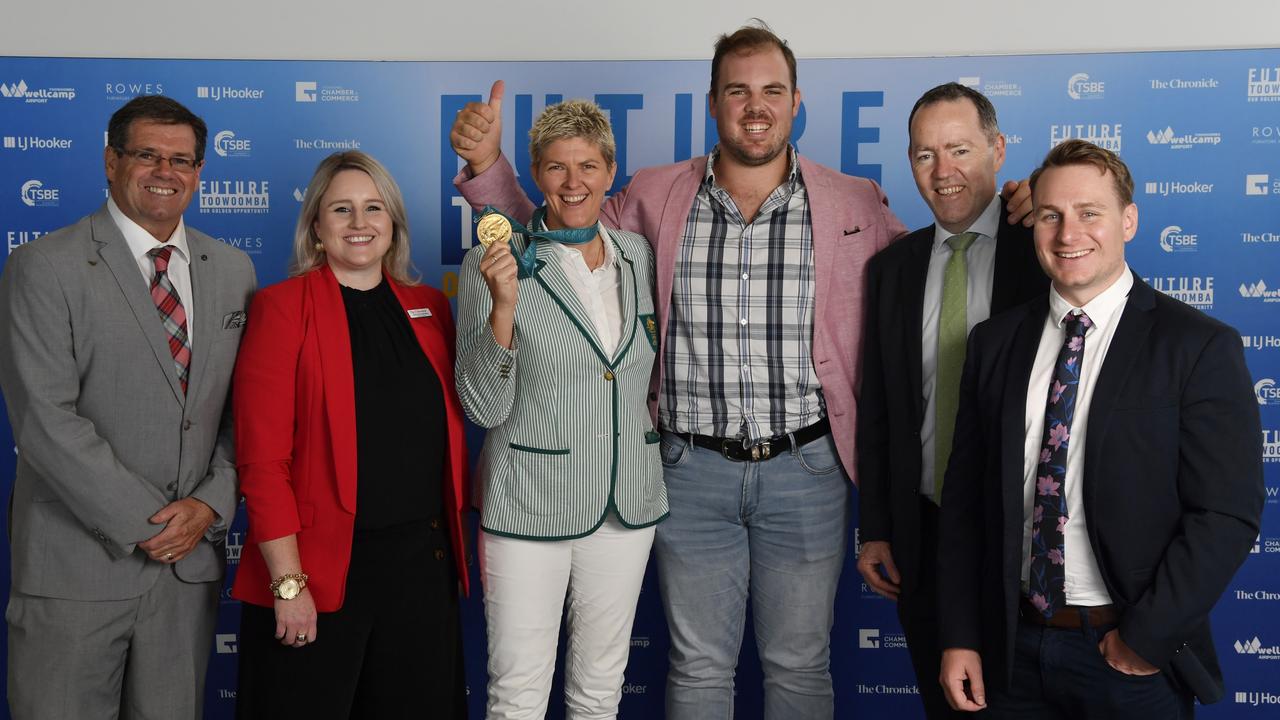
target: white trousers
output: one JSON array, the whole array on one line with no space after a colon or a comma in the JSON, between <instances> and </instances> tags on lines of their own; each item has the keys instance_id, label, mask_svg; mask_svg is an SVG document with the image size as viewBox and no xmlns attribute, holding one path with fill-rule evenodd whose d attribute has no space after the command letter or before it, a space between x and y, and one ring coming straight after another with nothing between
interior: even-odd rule
<instances>
[{"instance_id":1,"label":"white trousers","mask_svg":"<svg viewBox=\"0 0 1280 720\"><path fill-rule=\"evenodd\" d=\"M609 720L617 716L636 606L655 531L654 527L635 530L624 527L612 513L600 528L587 537L563 541L538 541L502 537L481 531L479 543L488 637L488 665L487 720L541 720L546 714L562 614L567 617L565 684L566 720Z\"/></svg>"}]
</instances>

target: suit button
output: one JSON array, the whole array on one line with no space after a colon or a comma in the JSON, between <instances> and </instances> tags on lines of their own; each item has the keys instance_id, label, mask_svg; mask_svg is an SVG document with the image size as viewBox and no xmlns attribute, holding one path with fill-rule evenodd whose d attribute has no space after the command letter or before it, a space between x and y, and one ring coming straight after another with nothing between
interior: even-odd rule
<instances>
[{"instance_id":1,"label":"suit button","mask_svg":"<svg viewBox=\"0 0 1280 720\"><path fill-rule=\"evenodd\" d=\"M648 394L648 400L651 402L656 402L658 398L656 392L651 392L649 393Z\"/></svg>"},{"instance_id":2,"label":"suit button","mask_svg":"<svg viewBox=\"0 0 1280 720\"><path fill-rule=\"evenodd\" d=\"M441 561L445 559L445 551L441 549L436 549L434 555L436 560Z\"/></svg>"},{"instance_id":3,"label":"suit button","mask_svg":"<svg viewBox=\"0 0 1280 720\"><path fill-rule=\"evenodd\" d=\"M606 370L603 375L604 381L613 381L615 376L612 371Z\"/></svg>"},{"instance_id":4,"label":"suit button","mask_svg":"<svg viewBox=\"0 0 1280 720\"><path fill-rule=\"evenodd\" d=\"M166 489L172 492L176 489L177 485L176 481L174 482L170 482L166 487Z\"/></svg>"},{"instance_id":5,"label":"suit button","mask_svg":"<svg viewBox=\"0 0 1280 720\"><path fill-rule=\"evenodd\" d=\"M438 530L440 526L439 520L435 518L431 518L429 525L432 530Z\"/></svg>"},{"instance_id":6,"label":"suit button","mask_svg":"<svg viewBox=\"0 0 1280 720\"><path fill-rule=\"evenodd\" d=\"M192 421L188 419L183 422L183 430L189 430L192 426Z\"/></svg>"}]
</instances>

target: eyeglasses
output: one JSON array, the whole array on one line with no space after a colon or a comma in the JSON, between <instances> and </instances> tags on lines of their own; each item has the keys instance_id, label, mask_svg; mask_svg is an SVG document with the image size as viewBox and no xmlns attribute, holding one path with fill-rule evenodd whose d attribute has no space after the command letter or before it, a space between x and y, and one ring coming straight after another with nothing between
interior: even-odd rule
<instances>
[{"instance_id":1,"label":"eyeglasses","mask_svg":"<svg viewBox=\"0 0 1280 720\"><path fill-rule=\"evenodd\" d=\"M137 163L146 167L156 167L163 161L167 161L172 171L182 173L191 173L195 171L199 164L196 160L185 156L164 156L148 150L127 150L116 146L115 151L120 155L126 155L132 158Z\"/></svg>"}]
</instances>

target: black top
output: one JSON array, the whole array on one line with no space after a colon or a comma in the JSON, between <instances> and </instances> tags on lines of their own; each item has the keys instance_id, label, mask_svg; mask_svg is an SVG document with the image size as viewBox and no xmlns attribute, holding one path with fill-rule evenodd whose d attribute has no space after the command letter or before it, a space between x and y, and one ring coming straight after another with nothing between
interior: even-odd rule
<instances>
[{"instance_id":1,"label":"black top","mask_svg":"<svg viewBox=\"0 0 1280 720\"><path fill-rule=\"evenodd\" d=\"M440 520L443 506L441 486L447 429L443 393L437 374L420 347L405 310L385 280L372 290L364 291L340 286L348 320L354 379L357 443L357 508L355 526L357 530L380 529L415 521Z\"/></svg>"}]
</instances>

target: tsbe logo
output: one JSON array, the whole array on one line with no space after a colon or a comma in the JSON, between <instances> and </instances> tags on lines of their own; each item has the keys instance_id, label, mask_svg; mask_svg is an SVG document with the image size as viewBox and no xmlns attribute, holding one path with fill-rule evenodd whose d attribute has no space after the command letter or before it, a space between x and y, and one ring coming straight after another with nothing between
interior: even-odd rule
<instances>
[{"instance_id":1,"label":"tsbe logo","mask_svg":"<svg viewBox=\"0 0 1280 720\"><path fill-rule=\"evenodd\" d=\"M1195 181L1146 181L1144 188L1146 194L1163 196L1197 194L1209 194L1213 192L1214 184Z\"/></svg>"},{"instance_id":2,"label":"tsbe logo","mask_svg":"<svg viewBox=\"0 0 1280 720\"><path fill-rule=\"evenodd\" d=\"M1203 78L1190 80L1179 78L1174 78L1170 79L1154 79L1150 80L1150 89L1155 90L1174 90L1197 89L1216 89L1219 85L1219 81L1214 78Z\"/></svg>"},{"instance_id":3,"label":"tsbe logo","mask_svg":"<svg viewBox=\"0 0 1280 720\"><path fill-rule=\"evenodd\" d=\"M1280 430L1272 429L1262 429L1262 439L1263 447L1262 456L1264 462L1280 462Z\"/></svg>"},{"instance_id":4,"label":"tsbe logo","mask_svg":"<svg viewBox=\"0 0 1280 720\"><path fill-rule=\"evenodd\" d=\"M1272 378L1264 378L1257 381L1254 386L1255 395L1259 405L1280 405L1280 387L1276 387L1276 381Z\"/></svg>"},{"instance_id":5,"label":"tsbe logo","mask_svg":"<svg viewBox=\"0 0 1280 720\"><path fill-rule=\"evenodd\" d=\"M354 89L337 85L321 85L316 81L295 81L295 101L308 103L321 102L359 102L359 93Z\"/></svg>"},{"instance_id":6,"label":"tsbe logo","mask_svg":"<svg viewBox=\"0 0 1280 720\"><path fill-rule=\"evenodd\" d=\"M1168 277L1152 277L1143 279L1156 290L1198 309L1212 309L1214 304L1214 278L1210 276L1172 276Z\"/></svg>"},{"instance_id":7,"label":"tsbe logo","mask_svg":"<svg viewBox=\"0 0 1280 720\"><path fill-rule=\"evenodd\" d=\"M1166 145L1172 150L1184 150L1199 146L1215 146L1221 143L1221 133L1196 133L1176 134L1170 125L1163 130L1148 131L1147 138L1150 145Z\"/></svg>"},{"instance_id":8,"label":"tsbe logo","mask_svg":"<svg viewBox=\"0 0 1280 720\"><path fill-rule=\"evenodd\" d=\"M1019 84L1003 80L989 80L983 83L980 76L962 76L956 81L960 84L979 90L988 97L999 96L1022 96L1022 89Z\"/></svg>"},{"instance_id":9,"label":"tsbe logo","mask_svg":"<svg viewBox=\"0 0 1280 720\"><path fill-rule=\"evenodd\" d=\"M1240 297L1255 300L1260 299L1265 303L1280 302L1280 289L1270 289L1264 280L1260 279L1254 283L1241 283L1239 289Z\"/></svg>"},{"instance_id":10,"label":"tsbe logo","mask_svg":"<svg viewBox=\"0 0 1280 720\"><path fill-rule=\"evenodd\" d=\"M1273 102L1280 101L1280 66L1275 67L1257 67L1248 69L1247 102Z\"/></svg>"},{"instance_id":11,"label":"tsbe logo","mask_svg":"<svg viewBox=\"0 0 1280 720\"><path fill-rule=\"evenodd\" d=\"M105 97L109 100L128 100L141 95L160 95L164 94L163 84L158 82L122 81L124 82L105 82Z\"/></svg>"},{"instance_id":12,"label":"tsbe logo","mask_svg":"<svg viewBox=\"0 0 1280 720\"><path fill-rule=\"evenodd\" d=\"M6 232L6 237L8 248L8 254L10 254L21 245L29 242L46 233L43 231L25 230L27 231L10 230Z\"/></svg>"},{"instance_id":13,"label":"tsbe logo","mask_svg":"<svg viewBox=\"0 0 1280 720\"><path fill-rule=\"evenodd\" d=\"M252 146L250 139L238 138L232 130L223 130L215 134L214 141L214 151L221 157L250 157Z\"/></svg>"},{"instance_id":14,"label":"tsbe logo","mask_svg":"<svg viewBox=\"0 0 1280 720\"><path fill-rule=\"evenodd\" d=\"M201 180L199 211L205 213L263 214L269 212L269 181L265 180Z\"/></svg>"},{"instance_id":15,"label":"tsbe logo","mask_svg":"<svg viewBox=\"0 0 1280 720\"><path fill-rule=\"evenodd\" d=\"M1264 125L1262 126L1253 126L1251 130L1250 139L1252 144L1270 144L1268 145L1280 144L1280 125Z\"/></svg>"},{"instance_id":16,"label":"tsbe logo","mask_svg":"<svg viewBox=\"0 0 1280 720\"><path fill-rule=\"evenodd\" d=\"M213 101L234 100L260 100L264 98L266 92L261 89L248 87L218 86L197 86L196 95L198 99L205 99Z\"/></svg>"},{"instance_id":17,"label":"tsbe logo","mask_svg":"<svg viewBox=\"0 0 1280 720\"><path fill-rule=\"evenodd\" d=\"M1159 243L1162 250L1169 253L1182 252L1195 252L1198 248L1198 235L1191 233L1186 233L1180 226L1172 225L1164 228L1159 237Z\"/></svg>"},{"instance_id":18,"label":"tsbe logo","mask_svg":"<svg viewBox=\"0 0 1280 720\"><path fill-rule=\"evenodd\" d=\"M1234 648L1237 654L1255 656L1260 660L1275 660L1280 659L1280 646L1273 645L1265 647L1257 635L1250 640L1241 641L1237 640L1234 644Z\"/></svg>"},{"instance_id":19,"label":"tsbe logo","mask_svg":"<svg viewBox=\"0 0 1280 720\"><path fill-rule=\"evenodd\" d=\"M1092 80L1087 73L1076 73L1069 78L1067 84L1067 94L1073 100L1094 100L1103 99L1105 92L1105 82L1096 80Z\"/></svg>"},{"instance_id":20,"label":"tsbe logo","mask_svg":"<svg viewBox=\"0 0 1280 720\"><path fill-rule=\"evenodd\" d=\"M37 150L70 150L74 141L70 139L55 137L23 136L4 136L2 143L4 149L11 149L20 151Z\"/></svg>"},{"instance_id":21,"label":"tsbe logo","mask_svg":"<svg viewBox=\"0 0 1280 720\"><path fill-rule=\"evenodd\" d=\"M29 207L58 207L60 198L60 189L45 187L42 181L35 179L31 179L22 184L20 192L22 202Z\"/></svg>"},{"instance_id":22,"label":"tsbe logo","mask_svg":"<svg viewBox=\"0 0 1280 720\"><path fill-rule=\"evenodd\" d=\"M21 78L17 83L0 83L0 97L17 100L33 104L40 104L47 103L52 100L64 100L69 101L74 100L76 93L75 88L66 87L56 88L32 88Z\"/></svg>"},{"instance_id":23,"label":"tsbe logo","mask_svg":"<svg viewBox=\"0 0 1280 720\"><path fill-rule=\"evenodd\" d=\"M1245 181L1245 196L1254 196L1280 195L1280 177L1273 182L1268 174L1247 174Z\"/></svg>"},{"instance_id":24,"label":"tsbe logo","mask_svg":"<svg viewBox=\"0 0 1280 720\"><path fill-rule=\"evenodd\" d=\"M1050 149L1070 139L1078 139L1086 141L1118 154L1122 148L1122 123L1106 123L1100 124L1093 123L1089 124L1055 124L1050 126Z\"/></svg>"}]
</instances>

